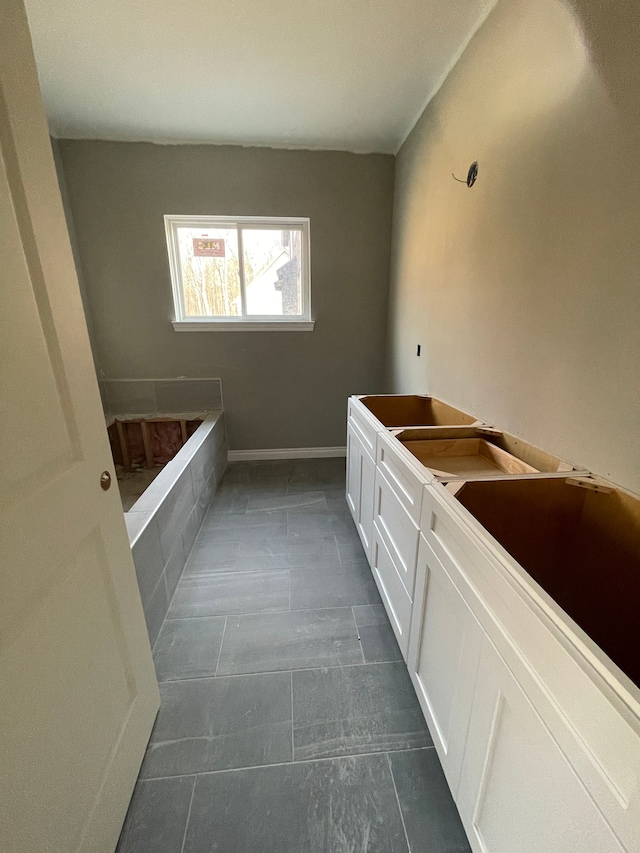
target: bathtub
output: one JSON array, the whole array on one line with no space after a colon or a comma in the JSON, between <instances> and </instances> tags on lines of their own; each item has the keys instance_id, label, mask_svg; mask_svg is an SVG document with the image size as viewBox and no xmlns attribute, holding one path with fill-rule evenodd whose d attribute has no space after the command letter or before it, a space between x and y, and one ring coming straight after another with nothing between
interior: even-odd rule
<instances>
[{"instance_id":1,"label":"bathtub","mask_svg":"<svg viewBox=\"0 0 640 853\"><path fill-rule=\"evenodd\" d=\"M227 466L227 444L223 411L207 413L200 425L174 457L161 471L130 509L124 514L134 561L150 642L153 647L172 598L199 529Z\"/></svg>"}]
</instances>

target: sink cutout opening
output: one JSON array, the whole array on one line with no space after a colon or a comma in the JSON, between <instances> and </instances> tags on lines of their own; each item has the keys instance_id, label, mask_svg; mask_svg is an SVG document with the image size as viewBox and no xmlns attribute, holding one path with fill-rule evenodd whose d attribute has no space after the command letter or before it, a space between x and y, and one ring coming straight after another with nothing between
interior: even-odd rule
<instances>
[{"instance_id":1,"label":"sink cutout opening","mask_svg":"<svg viewBox=\"0 0 640 853\"><path fill-rule=\"evenodd\" d=\"M636 685L640 687L640 500L617 490L608 494L595 492L568 484L564 479L531 479L525 480L468 482L454 496Z\"/></svg>"},{"instance_id":2,"label":"sink cutout opening","mask_svg":"<svg viewBox=\"0 0 640 853\"><path fill-rule=\"evenodd\" d=\"M439 439L435 440L401 440L404 445L417 459L437 476L448 475L463 476L473 474L517 474L538 473L538 469L483 438Z\"/></svg>"},{"instance_id":3,"label":"sink cutout opening","mask_svg":"<svg viewBox=\"0 0 640 853\"><path fill-rule=\"evenodd\" d=\"M420 426L469 426L478 422L478 419L437 399L426 396L416 395L377 395L360 398L362 403L385 427Z\"/></svg>"},{"instance_id":4,"label":"sink cutout opening","mask_svg":"<svg viewBox=\"0 0 640 853\"><path fill-rule=\"evenodd\" d=\"M477 474L516 474L585 472L582 468L577 467L555 455L523 440L493 428L480 425L476 427L406 428L396 431L395 437L422 463L438 476L445 477L452 475L458 476Z\"/></svg>"}]
</instances>

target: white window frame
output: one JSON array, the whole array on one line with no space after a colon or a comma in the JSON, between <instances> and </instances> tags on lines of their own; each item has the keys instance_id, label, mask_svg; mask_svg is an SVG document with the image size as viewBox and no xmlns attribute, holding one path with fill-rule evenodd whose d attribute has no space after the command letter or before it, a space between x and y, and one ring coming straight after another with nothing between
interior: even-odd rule
<instances>
[{"instance_id":1,"label":"white window frame","mask_svg":"<svg viewBox=\"0 0 640 853\"><path fill-rule=\"evenodd\" d=\"M311 317L310 270L310 218L227 216L165 215L164 218L175 313L172 323L174 330L191 332L210 331L312 331L316 322ZM298 315L276 316L272 315L228 317L193 317L185 315L184 296L177 230L184 227L210 229L236 227L238 231L238 246L241 296L244 314L246 306L242 236L242 226L262 229L285 230L289 227L303 232L303 260L301 274L302 313Z\"/></svg>"}]
</instances>

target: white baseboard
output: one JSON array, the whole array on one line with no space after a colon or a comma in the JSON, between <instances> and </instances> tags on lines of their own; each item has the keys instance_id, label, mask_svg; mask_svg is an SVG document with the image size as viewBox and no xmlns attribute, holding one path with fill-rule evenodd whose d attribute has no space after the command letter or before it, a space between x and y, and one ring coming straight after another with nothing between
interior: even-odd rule
<instances>
[{"instance_id":1,"label":"white baseboard","mask_svg":"<svg viewBox=\"0 0 640 853\"><path fill-rule=\"evenodd\" d=\"M346 447L311 447L307 448L291 448L269 449L243 450L228 450L228 462L239 461L249 461L291 459L316 458L325 458L346 457Z\"/></svg>"}]
</instances>

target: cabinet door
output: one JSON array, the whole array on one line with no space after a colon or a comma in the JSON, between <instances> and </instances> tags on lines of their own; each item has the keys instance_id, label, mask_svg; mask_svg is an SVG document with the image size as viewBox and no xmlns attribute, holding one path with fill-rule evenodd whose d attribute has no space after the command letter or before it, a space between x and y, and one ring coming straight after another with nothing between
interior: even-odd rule
<instances>
[{"instance_id":1,"label":"cabinet door","mask_svg":"<svg viewBox=\"0 0 640 853\"><path fill-rule=\"evenodd\" d=\"M464 600L461 593L425 539L421 535L418 558L408 660L409 672L449 785L455 799L460 777L483 634L482 629Z\"/></svg>"},{"instance_id":2,"label":"cabinet door","mask_svg":"<svg viewBox=\"0 0 640 853\"><path fill-rule=\"evenodd\" d=\"M483 641L475 695L468 734L463 768L457 799L458 807L473 850L484 853L620 853L633 849L623 845L615 835L541 716L531 703L491 642L485 637Z\"/></svg>"},{"instance_id":3,"label":"cabinet door","mask_svg":"<svg viewBox=\"0 0 640 853\"><path fill-rule=\"evenodd\" d=\"M355 522L358 523L360 484L360 441L354 430L348 426L347 433L347 468L346 491L346 500Z\"/></svg>"},{"instance_id":4,"label":"cabinet door","mask_svg":"<svg viewBox=\"0 0 640 853\"><path fill-rule=\"evenodd\" d=\"M359 478L360 482L359 501L357 516L357 527L367 558L371 563L371 544L374 508L375 462L360 442L359 455Z\"/></svg>"}]
</instances>

